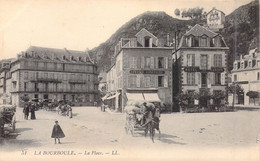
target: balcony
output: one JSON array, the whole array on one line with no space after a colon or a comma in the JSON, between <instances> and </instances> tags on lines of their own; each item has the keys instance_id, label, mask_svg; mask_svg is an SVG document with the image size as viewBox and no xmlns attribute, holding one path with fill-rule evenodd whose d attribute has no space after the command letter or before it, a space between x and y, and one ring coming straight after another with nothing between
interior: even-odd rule
<instances>
[{"instance_id":1,"label":"balcony","mask_svg":"<svg viewBox=\"0 0 260 161\"><path fill-rule=\"evenodd\" d=\"M30 81L32 82L45 83L61 83L61 81L57 79L51 78L37 78L33 80Z\"/></svg>"},{"instance_id":2,"label":"balcony","mask_svg":"<svg viewBox=\"0 0 260 161\"><path fill-rule=\"evenodd\" d=\"M72 84L86 84L86 81L84 80L69 80L69 83Z\"/></svg>"}]
</instances>

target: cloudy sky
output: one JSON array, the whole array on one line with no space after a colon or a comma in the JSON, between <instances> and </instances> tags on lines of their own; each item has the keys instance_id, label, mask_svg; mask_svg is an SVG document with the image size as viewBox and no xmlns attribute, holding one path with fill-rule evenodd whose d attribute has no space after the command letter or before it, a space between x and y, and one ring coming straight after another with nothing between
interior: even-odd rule
<instances>
[{"instance_id":1,"label":"cloudy sky","mask_svg":"<svg viewBox=\"0 0 260 161\"><path fill-rule=\"evenodd\" d=\"M252 0L40 0L36 1L32 0L0 0L0 58L7 58L16 57L16 54L27 49L30 45L57 48L65 48L75 50L86 50L87 48L92 49L108 39L117 29L132 18L146 11L164 11L169 15L174 16L174 10L177 8L203 7L205 11L208 11L214 7L223 11L227 15L240 6L248 3Z\"/></svg>"}]
</instances>

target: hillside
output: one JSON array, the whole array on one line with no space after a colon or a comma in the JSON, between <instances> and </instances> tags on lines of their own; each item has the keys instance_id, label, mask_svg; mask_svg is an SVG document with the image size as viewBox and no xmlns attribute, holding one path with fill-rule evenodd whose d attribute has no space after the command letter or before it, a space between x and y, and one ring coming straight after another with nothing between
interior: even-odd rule
<instances>
[{"instance_id":1,"label":"hillside","mask_svg":"<svg viewBox=\"0 0 260 161\"><path fill-rule=\"evenodd\" d=\"M105 42L101 44L97 47L89 51L90 54L92 58L95 58L98 62L99 66L99 70L106 70L111 64L111 57L113 56L114 52L114 48L120 39L121 38L133 37L137 32L143 28L145 28L159 38L165 38L168 34L170 35L170 39L173 39L175 30L185 31L186 30L188 25L193 25L196 23L193 21L182 20L176 19L168 15L164 12L146 12L132 19L120 28Z\"/></svg>"},{"instance_id":2,"label":"hillside","mask_svg":"<svg viewBox=\"0 0 260 161\"><path fill-rule=\"evenodd\" d=\"M120 39L121 38L133 37L140 29L145 28L159 38L165 38L167 34L170 34L170 39L174 38L174 31L179 30L183 33L185 33L189 26L193 26L197 23L202 23L191 20L181 20L174 18L170 16L164 12L146 12L132 19L120 28L105 42L101 44L97 47L89 51L91 57L97 60L99 67L99 71L105 71L111 64L111 59L114 54L114 48ZM234 11L229 15L226 16L225 28L221 33L225 39L226 43L230 47L230 51L228 59L229 70L233 69L232 68L232 63L234 59L235 51L238 55L242 54L246 54L249 48L250 44L252 49L257 44L256 41L257 18L256 15L258 5L258 1L254 1L246 5L240 7ZM237 46L235 49L234 45Z\"/></svg>"},{"instance_id":3,"label":"hillside","mask_svg":"<svg viewBox=\"0 0 260 161\"><path fill-rule=\"evenodd\" d=\"M243 55L248 54L249 50L257 47L257 35L259 35L257 31L259 25L258 24L258 20L259 4L257 0L254 1L246 5L240 7L227 16L226 17L225 27L221 33L230 49L230 52L228 56L228 66L230 71L232 68L232 62L233 62L235 58L239 57L239 55Z\"/></svg>"}]
</instances>

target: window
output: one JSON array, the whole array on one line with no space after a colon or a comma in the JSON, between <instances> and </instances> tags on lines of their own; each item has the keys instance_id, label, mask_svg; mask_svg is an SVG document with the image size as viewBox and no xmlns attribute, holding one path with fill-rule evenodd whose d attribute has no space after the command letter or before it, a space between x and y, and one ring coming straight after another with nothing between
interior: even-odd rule
<instances>
[{"instance_id":1,"label":"window","mask_svg":"<svg viewBox=\"0 0 260 161\"><path fill-rule=\"evenodd\" d=\"M158 68L163 68L164 66L164 58L162 57L158 57Z\"/></svg>"},{"instance_id":2,"label":"window","mask_svg":"<svg viewBox=\"0 0 260 161\"><path fill-rule=\"evenodd\" d=\"M145 68L150 68L151 64L151 58L149 57L145 57Z\"/></svg>"},{"instance_id":3,"label":"window","mask_svg":"<svg viewBox=\"0 0 260 161\"><path fill-rule=\"evenodd\" d=\"M136 86L136 76L128 76L128 86L131 88L135 88Z\"/></svg>"},{"instance_id":4,"label":"window","mask_svg":"<svg viewBox=\"0 0 260 161\"><path fill-rule=\"evenodd\" d=\"M241 68L240 67L240 62L238 62L237 65L237 69Z\"/></svg>"},{"instance_id":5,"label":"window","mask_svg":"<svg viewBox=\"0 0 260 161\"><path fill-rule=\"evenodd\" d=\"M206 86L207 84L207 73L201 73L201 82L202 86Z\"/></svg>"},{"instance_id":6,"label":"window","mask_svg":"<svg viewBox=\"0 0 260 161\"><path fill-rule=\"evenodd\" d=\"M245 61L244 64L244 68L247 68L248 66L248 61Z\"/></svg>"},{"instance_id":7,"label":"window","mask_svg":"<svg viewBox=\"0 0 260 161\"><path fill-rule=\"evenodd\" d=\"M62 64L63 70L64 72L65 70L65 64Z\"/></svg>"},{"instance_id":8,"label":"window","mask_svg":"<svg viewBox=\"0 0 260 161\"><path fill-rule=\"evenodd\" d=\"M188 54L187 57L187 66L195 66L195 54Z\"/></svg>"},{"instance_id":9,"label":"window","mask_svg":"<svg viewBox=\"0 0 260 161\"><path fill-rule=\"evenodd\" d=\"M234 63L234 69L237 69L237 63Z\"/></svg>"},{"instance_id":10,"label":"window","mask_svg":"<svg viewBox=\"0 0 260 161\"><path fill-rule=\"evenodd\" d=\"M192 47L199 47L199 42L198 38L194 38L196 37L192 38L193 42L192 40Z\"/></svg>"},{"instance_id":11,"label":"window","mask_svg":"<svg viewBox=\"0 0 260 161\"><path fill-rule=\"evenodd\" d=\"M201 39L201 43L200 46L205 47L207 46L207 38L206 37L202 37Z\"/></svg>"},{"instance_id":12,"label":"window","mask_svg":"<svg viewBox=\"0 0 260 161\"><path fill-rule=\"evenodd\" d=\"M158 87L164 87L164 77L162 76L158 76Z\"/></svg>"},{"instance_id":13,"label":"window","mask_svg":"<svg viewBox=\"0 0 260 161\"><path fill-rule=\"evenodd\" d=\"M201 69L205 69L204 70L208 68L208 60L207 55L201 55Z\"/></svg>"},{"instance_id":14,"label":"window","mask_svg":"<svg viewBox=\"0 0 260 161\"><path fill-rule=\"evenodd\" d=\"M151 87L151 80L150 76L145 76L145 87Z\"/></svg>"},{"instance_id":15,"label":"window","mask_svg":"<svg viewBox=\"0 0 260 161\"><path fill-rule=\"evenodd\" d=\"M145 41L144 39L145 43L145 45L144 43L145 47L150 47L150 37L145 37Z\"/></svg>"},{"instance_id":16,"label":"window","mask_svg":"<svg viewBox=\"0 0 260 161\"><path fill-rule=\"evenodd\" d=\"M27 91L27 82L24 82L24 91Z\"/></svg>"},{"instance_id":17,"label":"window","mask_svg":"<svg viewBox=\"0 0 260 161\"><path fill-rule=\"evenodd\" d=\"M214 57L214 66L217 67L222 67L222 55L220 54L215 54Z\"/></svg>"},{"instance_id":18,"label":"window","mask_svg":"<svg viewBox=\"0 0 260 161\"><path fill-rule=\"evenodd\" d=\"M24 72L24 79L28 79L28 72Z\"/></svg>"},{"instance_id":19,"label":"window","mask_svg":"<svg viewBox=\"0 0 260 161\"><path fill-rule=\"evenodd\" d=\"M215 73L215 83L216 85L220 85L221 83L221 73Z\"/></svg>"},{"instance_id":20,"label":"window","mask_svg":"<svg viewBox=\"0 0 260 161\"><path fill-rule=\"evenodd\" d=\"M195 85L195 72L187 72L187 84L191 85Z\"/></svg>"},{"instance_id":21,"label":"window","mask_svg":"<svg viewBox=\"0 0 260 161\"><path fill-rule=\"evenodd\" d=\"M234 81L237 81L237 75L234 75L234 79L233 77Z\"/></svg>"},{"instance_id":22,"label":"window","mask_svg":"<svg viewBox=\"0 0 260 161\"><path fill-rule=\"evenodd\" d=\"M194 95L195 90L189 90L186 92L190 95ZM194 100L196 99L192 98L188 100L188 104L194 104Z\"/></svg>"},{"instance_id":23,"label":"window","mask_svg":"<svg viewBox=\"0 0 260 161\"><path fill-rule=\"evenodd\" d=\"M241 63L241 69L245 68L244 67L244 63L242 61Z\"/></svg>"},{"instance_id":24,"label":"window","mask_svg":"<svg viewBox=\"0 0 260 161\"><path fill-rule=\"evenodd\" d=\"M251 68L252 66L252 61L249 61L248 63L248 67Z\"/></svg>"},{"instance_id":25,"label":"window","mask_svg":"<svg viewBox=\"0 0 260 161\"><path fill-rule=\"evenodd\" d=\"M45 83L45 91L48 91L48 83Z\"/></svg>"},{"instance_id":26,"label":"window","mask_svg":"<svg viewBox=\"0 0 260 161\"><path fill-rule=\"evenodd\" d=\"M39 91L38 84L39 83L35 83L35 84L34 88L35 86L35 91Z\"/></svg>"},{"instance_id":27,"label":"window","mask_svg":"<svg viewBox=\"0 0 260 161\"><path fill-rule=\"evenodd\" d=\"M257 80L260 80L260 72L258 72L257 75Z\"/></svg>"}]
</instances>

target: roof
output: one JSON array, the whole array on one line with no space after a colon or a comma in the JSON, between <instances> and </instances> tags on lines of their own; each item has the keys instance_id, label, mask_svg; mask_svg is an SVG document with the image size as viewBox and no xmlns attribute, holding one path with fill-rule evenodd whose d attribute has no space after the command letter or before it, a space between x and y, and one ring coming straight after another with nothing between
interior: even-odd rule
<instances>
[{"instance_id":1,"label":"roof","mask_svg":"<svg viewBox=\"0 0 260 161\"><path fill-rule=\"evenodd\" d=\"M224 14L225 16L225 13L224 12L219 10L215 8L211 9L206 15L207 15L214 10L218 11Z\"/></svg>"},{"instance_id":2,"label":"roof","mask_svg":"<svg viewBox=\"0 0 260 161\"><path fill-rule=\"evenodd\" d=\"M155 35L147 30L148 29L143 28L138 32L137 33L135 36L137 36L142 32L146 32L150 34L155 38L158 39Z\"/></svg>"},{"instance_id":3,"label":"roof","mask_svg":"<svg viewBox=\"0 0 260 161\"><path fill-rule=\"evenodd\" d=\"M34 46L30 46L24 53L30 54L28 55L30 56L25 58L27 58L43 60L54 61L59 61L65 62L63 61L70 62L74 62L90 63L94 64L94 63L91 59L88 53L84 51L69 50L65 48L64 49L60 49L43 47ZM87 62L75 60L76 59L72 60L69 59L71 56L75 58L79 57L88 59L87 60ZM63 56L65 56L65 59L63 59Z\"/></svg>"},{"instance_id":4,"label":"roof","mask_svg":"<svg viewBox=\"0 0 260 161\"><path fill-rule=\"evenodd\" d=\"M191 28L188 32L183 35L187 36L192 35L196 37L203 36L203 35L207 35L209 37L214 37L218 35L218 34L198 24L195 25L195 26Z\"/></svg>"}]
</instances>

